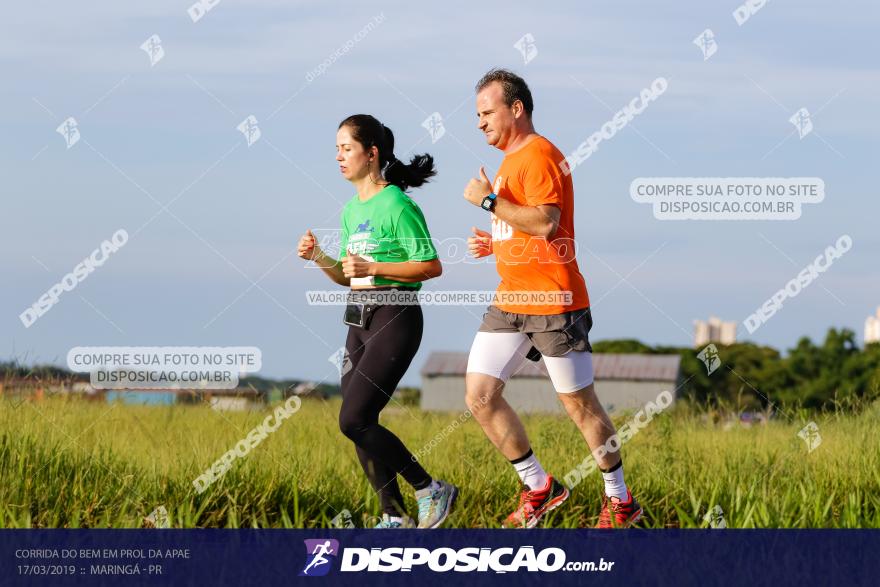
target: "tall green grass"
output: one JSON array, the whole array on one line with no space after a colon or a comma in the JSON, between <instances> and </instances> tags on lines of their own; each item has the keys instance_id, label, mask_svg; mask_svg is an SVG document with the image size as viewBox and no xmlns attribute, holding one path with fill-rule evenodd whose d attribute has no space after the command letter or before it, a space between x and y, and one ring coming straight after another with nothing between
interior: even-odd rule
<instances>
[{"instance_id":1,"label":"tall green grass","mask_svg":"<svg viewBox=\"0 0 880 587\"><path fill-rule=\"evenodd\" d=\"M240 440L270 412L221 413L204 406L146 407L51 398L41 402L0 400L0 527L142 527L145 517L159 505L166 507L173 527L325 527L341 510L349 509L356 525L367 525L378 510L377 498L361 471L352 444L337 430L337 401L304 400L302 408L206 491L197 495L191 481ZM805 422L772 421L765 426L727 428L683 407L659 415L623 447L627 481L645 509L645 527L705 527L704 515L718 504L729 528L778 527L880 527L880 405L873 405L858 415L833 414L815 418L823 441L811 454L797 433ZM415 452L449 432L422 460L430 474L458 484L462 493L447 527L495 527L517 504L518 481L514 472L470 418L450 431L446 428L462 414L423 413L414 408L389 407L381 419ZM573 424L563 417L532 415L524 418L532 445L547 470L561 478L587 456L585 444ZM601 476L597 471L575 488L568 502L545 518L544 527L583 527L595 524L602 494ZM417 508L405 482L402 486L412 516Z\"/></svg>"}]
</instances>

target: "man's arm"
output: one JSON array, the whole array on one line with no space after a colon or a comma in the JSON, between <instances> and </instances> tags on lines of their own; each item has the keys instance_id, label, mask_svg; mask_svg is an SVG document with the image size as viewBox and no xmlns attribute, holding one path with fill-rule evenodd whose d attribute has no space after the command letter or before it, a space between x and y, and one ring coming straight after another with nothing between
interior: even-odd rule
<instances>
[{"instance_id":1,"label":"man's arm","mask_svg":"<svg viewBox=\"0 0 880 587\"><path fill-rule=\"evenodd\" d=\"M536 206L520 206L509 201L496 198L493 214L516 229L531 235L549 239L553 237L558 226L561 213L560 207L550 204L544 204ZM492 192L491 184L482 166L480 172L480 179L472 178L466 187L464 193L465 199L476 206L480 206L484 198Z\"/></svg>"},{"instance_id":2,"label":"man's arm","mask_svg":"<svg viewBox=\"0 0 880 587\"><path fill-rule=\"evenodd\" d=\"M554 205L520 206L507 200L496 199L494 212L495 216L517 229L530 235L541 237L547 239L552 239L557 229L559 223L561 212L560 208Z\"/></svg>"}]
</instances>

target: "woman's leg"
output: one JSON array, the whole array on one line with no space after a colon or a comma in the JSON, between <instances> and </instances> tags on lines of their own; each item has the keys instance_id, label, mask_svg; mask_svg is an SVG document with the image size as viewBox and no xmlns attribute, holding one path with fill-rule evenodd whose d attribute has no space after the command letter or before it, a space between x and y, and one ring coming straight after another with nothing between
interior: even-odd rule
<instances>
[{"instance_id":1,"label":"woman's leg","mask_svg":"<svg viewBox=\"0 0 880 587\"><path fill-rule=\"evenodd\" d=\"M356 445L356 452L361 465L374 489L379 496L382 513L399 517L405 514L404 501L397 480L397 473L380 460L375 459L360 447Z\"/></svg>"},{"instance_id":2,"label":"woman's leg","mask_svg":"<svg viewBox=\"0 0 880 587\"><path fill-rule=\"evenodd\" d=\"M380 461L373 460L363 449L355 445L357 457L367 477L380 499L380 505L383 513L398 516L403 509L399 506L403 501L396 479L396 473ZM344 365L341 380L341 389L343 400L339 421L341 429L343 420L350 417L342 415L357 410L355 397L349 392L352 380L351 373L357 369L365 350L363 339L366 332L356 327L350 327L347 337L345 347L349 363Z\"/></svg>"},{"instance_id":3,"label":"woman's leg","mask_svg":"<svg viewBox=\"0 0 880 587\"><path fill-rule=\"evenodd\" d=\"M417 351L421 340L423 325L421 309L418 305L405 306L383 306L376 311L369 329L354 337L362 342L362 348L355 348L357 362L351 349L352 367L344 377L343 388L343 405L340 414L340 429L367 455L365 471L382 498L393 504L400 490L392 487L396 484L383 481L393 474L400 474L417 490L427 487L432 479L396 436L378 423L379 412L386 406ZM383 492L390 488L388 495L383 497Z\"/></svg>"},{"instance_id":4,"label":"woman's leg","mask_svg":"<svg viewBox=\"0 0 880 587\"><path fill-rule=\"evenodd\" d=\"M356 453L359 461L372 486L379 496L382 512L394 516L400 516L403 511L403 501L397 481L396 473L382 461L371 458L365 450L355 445ZM347 414L361 410L356 399L357 391L353 395L350 391L353 380L351 374L359 367L366 348L364 343L366 332L356 327L350 327L346 342L346 351L350 362L347 367L347 371L341 376L341 389L343 397L342 408L340 414L340 428L343 422L353 418Z\"/></svg>"}]
</instances>

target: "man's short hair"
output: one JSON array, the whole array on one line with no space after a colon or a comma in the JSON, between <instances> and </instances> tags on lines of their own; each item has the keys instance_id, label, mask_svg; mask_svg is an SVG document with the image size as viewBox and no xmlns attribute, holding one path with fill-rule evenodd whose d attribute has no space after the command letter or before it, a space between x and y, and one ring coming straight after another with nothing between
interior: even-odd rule
<instances>
[{"instance_id":1,"label":"man's short hair","mask_svg":"<svg viewBox=\"0 0 880 587\"><path fill-rule=\"evenodd\" d=\"M493 82L498 82L502 85L504 100L507 106L512 106L517 99L521 101L528 116L531 118L533 109L533 99L529 88L524 79L508 70L502 69L492 69L483 76L476 85L476 92L478 93L488 85Z\"/></svg>"}]
</instances>

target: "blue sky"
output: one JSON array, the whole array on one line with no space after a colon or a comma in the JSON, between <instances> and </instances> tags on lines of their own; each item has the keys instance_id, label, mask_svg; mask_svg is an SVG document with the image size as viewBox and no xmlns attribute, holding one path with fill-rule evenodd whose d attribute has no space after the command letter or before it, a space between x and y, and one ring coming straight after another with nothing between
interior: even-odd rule
<instances>
[{"instance_id":1,"label":"blue sky","mask_svg":"<svg viewBox=\"0 0 880 587\"><path fill-rule=\"evenodd\" d=\"M40 1L14 6L1 26L3 136L0 152L4 217L1 253L5 276L0 295L0 357L61 364L73 346L258 346L266 376L335 381L335 368L327 359L345 340L340 308L307 306L304 291L332 286L318 271L305 268L292 249L304 229L333 229L352 188L338 176L334 150L336 124L350 113L371 112L396 132L398 158L417 151L434 154L439 171L436 181L413 192L436 239L465 237L472 225L487 227L487 215L461 198L463 187L483 163L492 175L502 159L475 128L473 85L492 66L510 67L527 78L535 99L535 126L567 154L660 75L668 80L669 89L574 172L579 260L593 301L594 339L635 338L654 344L691 345L693 320L715 315L740 322L843 234L851 235L854 247L751 337L740 327L738 336L786 349L803 334L819 340L830 326L853 328L861 341L864 320L880 303L877 261L878 207L872 173L877 156L878 8L874 3L769 2L740 27L732 16L738 2L562 2L530 12L506 3L449 3L428 10L405 2L336 3L222 0L195 23L187 13L188 1L144 4L92 2L89 9ZM796 221L661 221L629 197L629 182L638 177L821 177L827 186L824 203L806 206ZM430 350L468 350L483 311L478 307L426 307L426 336L405 382L414 383ZM18 315L120 227L130 232L129 242L28 329ZM498 283L493 265L450 263L431 289L493 289ZM377 17L381 20L315 80L305 76ZM802 106L811 111L815 132L799 140L788 118ZM82 139L69 150L55 128L70 115L77 120ZM248 148L236 126L250 114L256 117L263 137ZM692 41L707 27L713 30L719 51L706 61ZM434 144L421 124L432 111L441 113L447 133ZM165 55L153 68L140 44L158 34ZM538 52L527 65L513 44L530 32Z\"/></svg>"}]
</instances>

